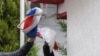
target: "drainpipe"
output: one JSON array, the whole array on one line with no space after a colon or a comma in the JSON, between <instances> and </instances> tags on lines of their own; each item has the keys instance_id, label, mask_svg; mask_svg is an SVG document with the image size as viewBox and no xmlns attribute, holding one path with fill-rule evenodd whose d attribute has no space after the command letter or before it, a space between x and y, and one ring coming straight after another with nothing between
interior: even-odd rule
<instances>
[{"instance_id":1,"label":"drainpipe","mask_svg":"<svg viewBox=\"0 0 100 56\"><path fill-rule=\"evenodd\" d=\"M57 16L59 11L59 4L57 4L57 15L56 13L57 18L59 17Z\"/></svg>"}]
</instances>

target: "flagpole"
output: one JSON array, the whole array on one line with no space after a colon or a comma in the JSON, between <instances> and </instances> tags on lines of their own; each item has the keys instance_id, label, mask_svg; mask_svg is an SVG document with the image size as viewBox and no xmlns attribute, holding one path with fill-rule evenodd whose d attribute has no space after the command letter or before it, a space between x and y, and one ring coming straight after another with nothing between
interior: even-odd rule
<instances>
[{"instance_id":1,"label":"flagpole","mask_svg":"<svg viewBox=\"0 0 100 56\"><path fill-rule=\"evenodd\" d=\"M25 6L24 3L25 5L24 0L20 0L20 21L21 23L24 19L24 13L25 9L24 11L25 7L24 9ZM20 46L21 48L24 44L24 32L23 34L22 30L20 30ZM21 26L22 28L22 25Z\"/></svg>"}]
</instances>

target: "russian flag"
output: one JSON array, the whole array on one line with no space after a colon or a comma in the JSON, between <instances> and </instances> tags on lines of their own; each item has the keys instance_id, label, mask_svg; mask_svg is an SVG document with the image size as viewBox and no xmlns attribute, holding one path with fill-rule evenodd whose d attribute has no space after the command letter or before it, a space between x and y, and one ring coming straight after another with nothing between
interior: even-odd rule
<instances>
[{"instance_id":1,"label":"russian flag","mask_svg":"<svg viewBox=\"0 0 100 56\"><path fill-rule=\"evenodd\" d=\"M37 26L33 27L35 28L31 27L35 24L33 24L34 22L34 14L36 13L36 9L34 8L30 9L26 12L26 20L25 18L23 29L27 36L30 37L35 37L36 35L37 30Z\"/></svg>"},{"instance_id":2,"label":"russian flag","mask_svg":"<svg viewBox=\"0 0 100 56\"><path fill-rule=\"evenodd\" d=\"M36 36L38 24L42 15L42 11L43 12L41 8L35 7L30 9L26 12L26 15L25 19L22 23L18 25L18 28L22 29L25 34L29 37L35 37ZM24 23L22 28L19 26L23 23Z\"/></svg>"}]
</instances>

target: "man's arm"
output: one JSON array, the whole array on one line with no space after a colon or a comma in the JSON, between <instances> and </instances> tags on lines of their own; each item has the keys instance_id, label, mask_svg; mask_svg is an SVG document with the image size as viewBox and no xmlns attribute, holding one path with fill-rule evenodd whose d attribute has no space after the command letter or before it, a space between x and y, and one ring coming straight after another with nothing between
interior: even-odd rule
<instances>
[{"instance_id":1,"label":"man's arm","mask_svg":"<svg viewBox=\"0 0 100 56\"><path fill-rule=\"evenodd\" d=\"M32 47L34 43L34 38L28 38L27 42L18 50L16 52L17 55L20 56L26 56Z\"/></svg>"},{"instance_id":2,"label":"man's arm","mask_svg":"<svg viewBox=\"0 0 100 56\"><path fill-rule=\"evenodd\" d=\"M34 43L33 44L34 39L30 38L28 38L28 40L23 46L22 48L21 46L21 48L14 52L0 52L0 56L26 56L32 47Z\"/></svg>"}]
</instances>

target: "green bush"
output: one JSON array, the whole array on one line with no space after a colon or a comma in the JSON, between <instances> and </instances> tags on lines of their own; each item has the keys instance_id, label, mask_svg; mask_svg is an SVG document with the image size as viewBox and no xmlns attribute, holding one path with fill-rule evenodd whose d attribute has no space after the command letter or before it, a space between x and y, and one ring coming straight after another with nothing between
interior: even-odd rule
<instances>
[{"instance_id":1,"label":"green bush","mask_svg":"<svg viewBox=\"0 0 100 56\"><path fill-rule=\"evenodd\" d=\"M19 41L17 39L19 38L15 36L17 35L14 29L11 30L11 28L10 30L7 24L4 20L0 20L0 51L6 52L9 51L13 51L19 48Z\"/></svg>"},{"instance_id":2,"label":"green bush","mask_svg":"<svg viewBox=\"0 0 100 56\"><path fill-rule=\"evenodd\" d=\"M59 44L58 43L59 47L59 51L63 56L67 56L67 49L63 46Z\"/></svg>"},{"instance_id":3,"label":"green bush","mask_svg":"<svg viewBox=\"0 0 100 56\"><path fill-rule=\"evenodd\" d=\"M66 32L67 30L67 26L65 22L63 21L58 21L57 23L60 25L61 29L61 31Z\"/></svg>"},{"instance_id":4,"label":"green bush","mask_svg":"<svg viewBox=\"0 0 100 56\"><path fill-rule=\"evenodd\" d=\"M28 52L28 56L37 56L37 53L39 49L38 48L35 44L31 49L29 53Z\"/></svg>"},{"instance_id":5,"label":"green bush","mask_svg":"<svg viewBox=\"0 0 100 56\"><path fill-rule=\"evenodd\" d=\"M19 10L20 12L19 4L19 0L0 0L0 52L14 51L18 49L19 47L19 31L16 26L19 22L20 16L19 17L20 13Z\"/></svg>"}]
</instances>

